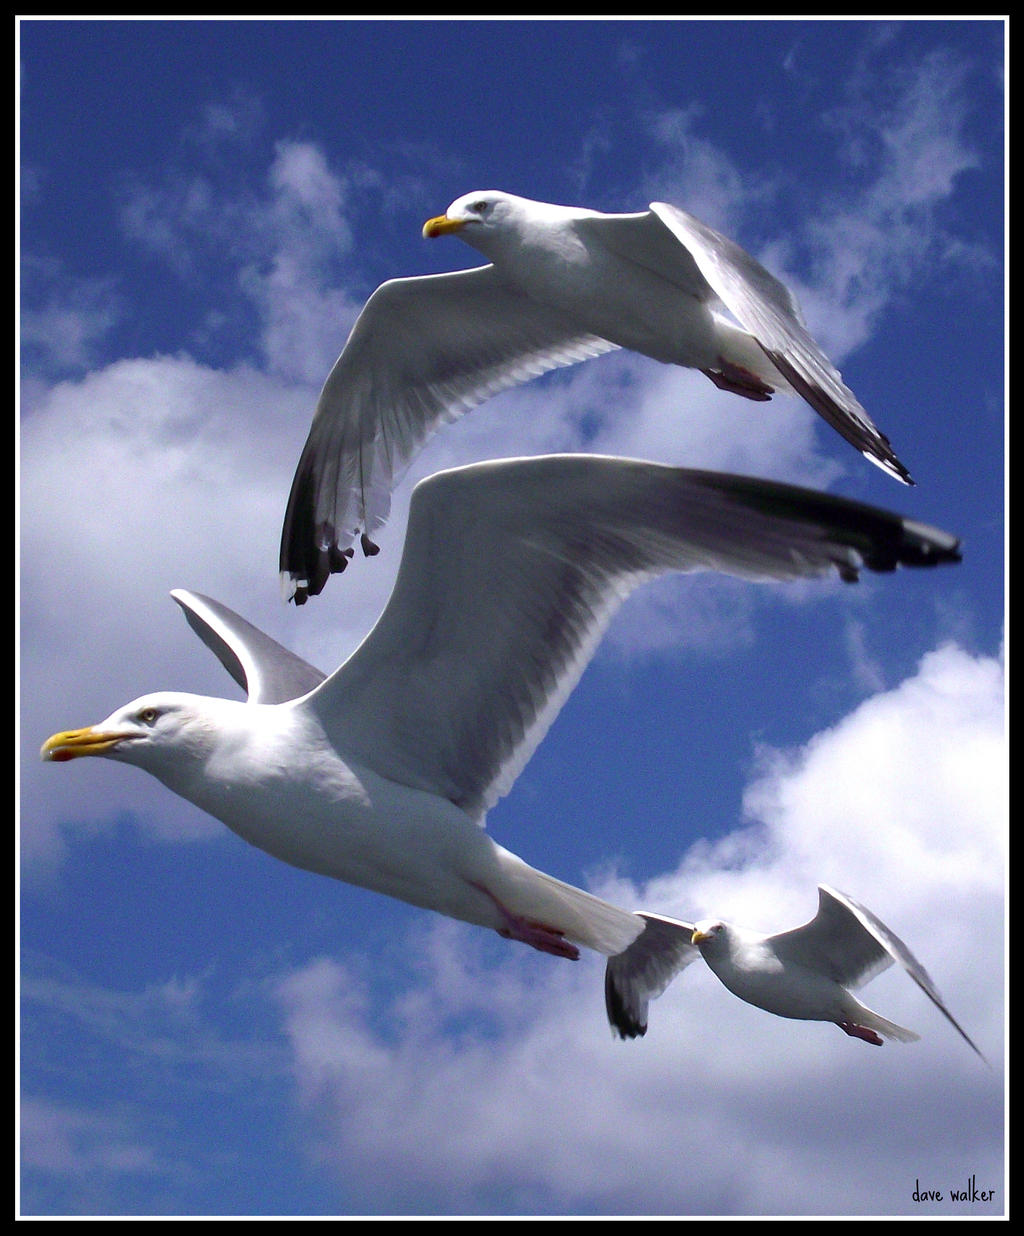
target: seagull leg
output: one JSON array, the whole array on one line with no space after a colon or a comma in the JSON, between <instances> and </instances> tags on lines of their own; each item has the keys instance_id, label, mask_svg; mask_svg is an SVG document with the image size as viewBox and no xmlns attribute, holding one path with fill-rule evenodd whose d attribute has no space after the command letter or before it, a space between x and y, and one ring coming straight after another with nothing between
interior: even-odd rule
<instances>
[{"instance_id":1,"label":"seagull leg","mask_svg":"<svg viewBox=\"0 0 1024 1236\"><path fill-rule=\"evenodd\" d=\"M513 913L506 907L484 886L474 883L475 887L488 896L505 920L505 926L496 929L499 935L507 939L523 942L540 951L573 960L579 959L579 949L565 939L562 931L522 917Z\"/></svg>"},{"instance_id":2,"label":"seagull leg","mask_svg":"<svg viewBox=\"0 0 1024 1236\"><path fill-rule=\"evenodd\" d=\"M768 401L774 392L774 388L770 386L750 370L719 357L718 368L701 370L718 388L756 401Z\"/></svg>"},{"instance_id":3,"label":"seagull leg","mask_svg":"<svg viewBox=\"0 0 1024 1236\"><path fill-rule=\"evenodd\" d=\"M851 1022L842 1021L837 1023L844 1032L853 1037L857 1037L873 1045L883 1046L883 1039L874 1031L867 1028Z\"/></svg>"}]
</instances>

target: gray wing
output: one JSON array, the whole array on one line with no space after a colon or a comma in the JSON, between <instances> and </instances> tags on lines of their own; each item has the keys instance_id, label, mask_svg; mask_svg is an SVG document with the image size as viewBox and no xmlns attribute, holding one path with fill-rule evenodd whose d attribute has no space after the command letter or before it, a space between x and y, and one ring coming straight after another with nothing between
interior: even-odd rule
<instances>
[{"instance_id":1,"label":"gray wing","mask_svg":"<svg viewBox=\"0 0 1024 1236\"><path fill-rule=\"evenodd\" d=\"M447 274L392 280L380 286L366 303L321 392L312 425L293 480L282 531L280 566L285 593L299 604L321 591L331 573L345 569L354 539L360 532L368 535L383 524L389 512L391 492L416 452L440 425L457 418L496 393L545 372L615 349L615 345L586 332L563 313L535 303L501 281L490 266Z\"/></svg>"},{"instance_id":2,"label":"gray wing","mask_svg":"<svg viewBox=\"0 0 1024 1236\"><path fill-rule=\"evenodd\" d=\"M191 628L215 654L239 686L247 692L249 702L269 704L281 703L305 695L324 680L324 674L288 650L225 606L200 594L176 588L170 594L182 609Z\"/></svg>"},{"instance_id":3,"label":"gray wing","mask_svg":"<svg viewBox=\"0 0 1024 1236\"><path fill-rule=\"evenodd\" d=\"M947 1009L931 977L906 944L869 910L848 895L826 885L819 885L819 909L815 918L800 928L771 937L770 941L779 957L824 973L847 988L859 988L897 961L943 1014L975 1052L984 1059L981 1052Z\"/></svg>"},{"instance_id":4,"label":"gray wing","mask_svg":"<svg viewBox=\"0 0 1024 1236\"><path fill-rule=\"evenodd\" d=\"M791 292L741 247L677 207L655 201L650 210L684 246L721 302L754 338L795 391L837 431L871 461L903 483L915 483L893 451L888 439L883 435L806 328L799 306Z\"/></svg>"},{"instance_id":5,"label":"gray wing","mask_svg":"<svg viewBox=\"0 0 1024 1236\"><path fill-rule=\"evenodd\" d=\"M649 1001L661 995L675 976L700 955L698 947L691 943L693 924L644 912L636 912L646 921L644 931L625 951L608 959L605 978L606 1011L612 1028L622 1039L639 1037L646 1033Z\"/></svg>"},{"instance_id":6,"label":"gray wing","mask_svg":"<svg viewBox=\"0 0 1024 1236\"><path fill-rule=\"evenodd\" d=\"M667 571L713 570L754 580L783 580L837 573L852 582L861 568L888 572L900 563L928 564L959 559L956 538L871 507L808 490L761 480L595 456L558 455L478 464L441 473L419 484L413 494L402 561L389 604L362 645L308 701L340 751L389 778L448 798L477 819L509 788L580 676L614 611L641 581Z\"/></svg>"}]
</instances>

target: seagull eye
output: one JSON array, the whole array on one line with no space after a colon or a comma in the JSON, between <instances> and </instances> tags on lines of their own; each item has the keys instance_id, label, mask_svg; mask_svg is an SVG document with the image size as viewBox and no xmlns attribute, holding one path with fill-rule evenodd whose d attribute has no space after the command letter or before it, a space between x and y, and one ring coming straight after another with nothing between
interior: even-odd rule
<instances>
[{"instance_id":1,"label":"seagull eye","mask_svg":"<svg viewBox=\"0 0 1024 1236\"><path fill-rule=\"evenodd\" d=\"M479 214L484 214L490 208L490 203L485 200L480 200L473 204L472 209Z\"/></svg>"},{"instance_id":2,"label":"seagull eye","mask_svg":"<svg viewBox=\"0 0 1024 1236\"><path fill-rule=\"evenodd\" d=\"M145 724L150 725L154 723L157 719L159 714L157 709L152 707L147 707L140 710L138 714L138 719Z\"/></svg>"}]
</instances>

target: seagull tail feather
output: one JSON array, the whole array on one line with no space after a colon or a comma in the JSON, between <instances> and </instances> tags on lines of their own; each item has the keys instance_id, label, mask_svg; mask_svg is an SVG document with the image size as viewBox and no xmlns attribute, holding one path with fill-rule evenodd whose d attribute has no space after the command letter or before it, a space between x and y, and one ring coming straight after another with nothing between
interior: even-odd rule
<instances>
[{"instance_id":1,"label":"seagull tail feather","mask_svg":"<svg viewBox=\"0 0 1024 1236\"><path fill-rule=\"evenodd\" d=\"M914 1031L893 1022L862 1005L858 1010L856 1016L856 1022L863 1027L874 1030L883 1037L903 1042L912 1042L920 1040L920 1035Z\"/></svg>"},{"instance_id":2,"label":"seagull tail feather","mask_svg":"<svg viewBox=\"0 0 1024 1236\"><path fill-rule=\"evenodd\" d=\"M562 931L567 939L607 956L612 956L625 950L643 930L645 924L638 916L579 888L559 880L542 871L523 864L525 870L518 873L517 883L522 882L523 886L510 906L516 912Z\"/></svg>"},{"instance_id":3,"label":"seagull tail feather","mask_svg":"<svg viewBox=\"0 0 1024 1236\"><path fill-rule=\"evenodd\" d=\"M797 393L790 382L773 363L771 359L753 336L719 315L716 321L716 334L721 346L723 360L747 370L777 392L793 395Z\"/></svg>"}]
</instances>

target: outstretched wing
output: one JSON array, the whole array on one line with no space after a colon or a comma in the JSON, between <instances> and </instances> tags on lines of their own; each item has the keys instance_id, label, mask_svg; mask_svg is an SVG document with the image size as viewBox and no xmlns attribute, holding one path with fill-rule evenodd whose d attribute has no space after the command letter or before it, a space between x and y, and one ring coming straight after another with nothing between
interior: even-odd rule
<instances>
[{"instance_id":1,"label":"outstretched wing","mask_svg":"<svg viewBox=\"0 0 1024 1236\"><path fill-rule=\"evenodd\" d=\"M903 483L914 483L888 442L808 331L793 293L741 247L687 213L670 204L651 202L651 211L684 246L722 303L754 338L795 391L864 456Z\"/></svg>"},{"instance_id":2,"label":"outstretched wing","mask_svg":"<svg viewBox=\"0 0 1024 1236\"><path fill-rule=\"evenodd\" d=\"M781 959L819 970L846 987L858 988L897 961L980 1057L981 1052L949 1012L929 974L903 941L869 910L848 895L826 885L819 885L819 910L814 918L802 927L771 937L770 942Z\"/></svg>"},{"instance_id":3,"label":"outstretched wing","mask_svg":"<svg viewBox=\"0 0 1024 1236\"><path fill-rule=\"evenodd\" d=\"M615 349L615 345L568 324L565 314L544 308L501 281L490 266L452 273L394 280L382 284L367 301L320 395L313 422L294 477L283 526L280 565L285 593L299 604L321 591L331 573L344 570L359 532L370 535L389 514L391 492L418 449L439 426L458 417L500 391L545 372Z\"/></svg>"},{"instance_id":4,"label":"outstretched wing","mask_svg":"<svg viewBox=\"0 0 1024 1236\"><path fill-rule=\"evenodd\" d=\"M238 685L246 691L250 703L280 703L305 695L324 680L324 674L291 652L222 604L200 594L176 588L170 594L182 609L190 626L218 658Z\"/></svg>"},{"instance_id":5,"label":"outstretched wing","mask_svg":"<svg viewBox=\"0 0 1024 1236\"><path fill-rule=\"evenodd\" d=\"M675 976L699 956L699 948L690 942L695 925L663 916L637 911L645 923L644 931L625 951L608 959L605 978L606 1011L613 1030L623 1039L643 1036L646 1032L649 1001L661 995Z\"/></svg>"},{"instance_id":6,"label":"outstretched wing","mask_svg":"<svg viewBox=\"0 0 1024 1236\"><path fill-rule=\"evenodd\" d=\"M855 580L861 568L890 571L899 563L924 564L958 560L957 539L877 509L812 491L755 479L596 456L559 455L479 464L436 474L414 490L402 562L389 604L362 645L308 701L341 752L392 779L448 798L478 819L509 788L581 674L614 611L637 583L665 571L715 570L753 580L783 580L824 575L836 568L844 580Z\"/></svg>"}]
</instances>

